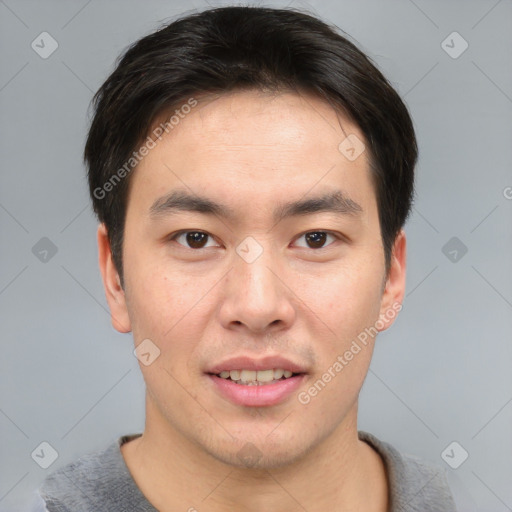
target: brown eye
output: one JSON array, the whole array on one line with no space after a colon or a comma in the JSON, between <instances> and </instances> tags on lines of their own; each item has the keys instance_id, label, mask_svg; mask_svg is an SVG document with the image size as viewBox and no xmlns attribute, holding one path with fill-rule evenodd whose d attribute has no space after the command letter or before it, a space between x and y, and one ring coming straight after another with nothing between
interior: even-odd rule
<instances>
[{"instance_id":1,"label":"brown eye","mask_svg":"<svg viewBox=\"0 0 512 512\"><path fill-rule=\"evenodd\" d=\"M303 237L306 240L307 248L315 249L319 249L323 248L326 241L328 237L337 238L332 234L328 232L324 231L311 231L300 236L299 239Z\"/></svg>"},{"instance_id":2,"label":"brown eye","mask_svg":"<svg viewBox=\"0 0 512 512\"><path fill-rule=\"evenodd\" d=\"M307 243L312 244L312 248L316 248L321 247L323 246L328 235L324 232L315 232L313 233L309 233L305 235L306 237Z\"/></svg>"},{"instance_id":3,"label":"brown eye","mask_svg":"<svg viewBox=\"0 0 512 512\"><path fill-rule=\"evenodd\" d=\"M211 238L209 234L204 232L198 231L183 231L178 233L169 239L178 241L179 244L192 249L201 249L205 247L209 237ZM179 241L181 237L184 241L183 243Z\"/></svg>"}]
</instances>

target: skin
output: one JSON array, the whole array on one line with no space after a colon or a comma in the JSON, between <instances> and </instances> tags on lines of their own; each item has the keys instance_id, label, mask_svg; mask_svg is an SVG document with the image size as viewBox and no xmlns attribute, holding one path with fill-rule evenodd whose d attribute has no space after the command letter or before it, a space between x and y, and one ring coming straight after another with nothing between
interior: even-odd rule
<instances>
[{"instance_id":1,"label":"skin","mask_svg":"<svg viewBox=\"0 0 512 512\"><path fill-rule=\"evenodd\" d=\"M349 133L365 140L360 130L321 99L289 92L276 95L247 91L223 95L213 101L203 101L151 150L134 172L129 192L123 249L124 290L112 259L105 226L98 226L99 262L114 327L121 332L132 332L136 345L148 337L161 352L151 365L140 365L146 384L146 425L142 436L122 446L123 457L137 485L157 510L222 511L236 509L251 511L329 510L386 511L389 503L385 468L379 455L357 436L357 399L370 363L375 337L305 406L294 393L278 406L244 407L231 403L217 393L204 369L235 355L259 356L280 354L304 365L309 371L299 391L307 391L350 346L357 335L384 317L377 330L387 329L394 321L385 314L401 303L405 292L406 240L403 229L395 241L390 271L386 274L375 192L371 182L366 151L351 162L337 148ZM272 222L274 205L334 190L341 190L364 209L359 217L322 212ZM149 210L155 199L182 187L231 207L237 214L232 221L191 211L151 218ZM235 250L247 235L257 240L263 251L260 257L248 264ZM172 241L169 236L180 230L201 231L212 235L202 242L204 248L191 248L184 235ZM236 454L251 442L260 456L253 466L245 465ZM336 233L343 238L327 237L321 250L302 235L317 231Z\"/></svg>"}]
</instances>

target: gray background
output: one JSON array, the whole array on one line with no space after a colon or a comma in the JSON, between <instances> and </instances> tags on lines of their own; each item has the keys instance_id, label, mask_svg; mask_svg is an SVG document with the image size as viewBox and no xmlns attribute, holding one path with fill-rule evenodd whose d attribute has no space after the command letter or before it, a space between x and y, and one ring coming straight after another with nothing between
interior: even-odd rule
<instances>
[{"instance_id":1,"label":"gray background","mask_svg":"<svg viewBox=\"0 0 512 512\"><path fill-rule=\"evenodd\" d=\"M408 278L405 305L394 326L379 336L373 362L361 394L359 426L401 449L445 468L460 511L512 511L512 343L512 227L512 122L512 4L511 0L451 1L401 0L317 1L291 3L310 10L347 31L376 62L400 92L412 112L420 145L420 159L417 171L417 201L406 231L408 235ZM144 385L129 335L118 334L111 326L97 265L95 234L97 224L90 210L81 155L88 122L88 105L92 95L113 68L115 58L129 44L183 11L208 7L204 1L0 1L0 90L1 156L0 218L1 240L0 295L2 339L0 405L1 452L0 509L21 510L46 474L85 453L105 446L120 435L143 430ZM45 440L60 454L48 469L41 469L30 454ZM30 45L45 30L60 46L45 60ZM455 470L448 466L440 455L453 440L459 444L450 455L451 464L460 462L463 448L470 457ZM446 37L456 30L470 46L455 59L463 41ZM41 252L47 243L45 236L58 248L56 254ZM285 6L288 2L272 2L265 5Z\"/></svg>"}]
</instances>

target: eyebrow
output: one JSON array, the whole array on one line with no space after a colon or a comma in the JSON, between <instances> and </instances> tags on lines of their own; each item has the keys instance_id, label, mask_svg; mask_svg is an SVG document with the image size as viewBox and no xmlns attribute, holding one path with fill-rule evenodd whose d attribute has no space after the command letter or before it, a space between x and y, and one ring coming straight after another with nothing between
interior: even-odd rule
<instances>
[{"instance_id":1,"label":"eyebrow","mask_svg":"<svg viewBox=\"0 0 512 512\"><path fill-rule=\"evenodd\" d=\"M297 216L303 216L323 212L358 217L364 212L362 207L339 189L320 196L277 205L274 210L273 219L276 223L285 218ZM236 216L234 210L227 206L216 202L209 198L190 194L186 190L178 189L156 200L149 209L150 217L154 219L180 211L196 212L202 214L218 216L232 221Z\"/></svg>"}]
</instances>

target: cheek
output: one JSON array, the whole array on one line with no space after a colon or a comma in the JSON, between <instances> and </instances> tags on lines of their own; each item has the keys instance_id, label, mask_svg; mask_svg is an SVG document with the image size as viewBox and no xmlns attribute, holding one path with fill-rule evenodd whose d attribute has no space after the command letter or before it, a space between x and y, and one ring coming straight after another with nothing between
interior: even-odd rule
<instances>
[{"instance_id":1,"label":"cheek","mask_svg":"<svg viewBox=\"0 0 512 512\"><path fill-rule=\"evenodd\" d=\"M193 332L188 333L184 330L194 329L195 323L190 321L199 308L193 306L198 300L188 284L185 277L180 275L170 276L159 270L154 266L137 264L134 260L126 268L126 283L128 312L132 323L132 329L134 340L136 344L147 338L153 341L161 351L161 361L175 361L178 354L185 355L189 343L181 347L182 340L193 340Z\"/></svg>"},{"instance_id":2,"label":"cheek","mask_svg":"<svg viewBox=\"0 0 512 512\"><path fill-rule=\"evenodd\" d=\"M378 284L380 277L379 272L369 271L368 267L360 268L347 268L332 275L331 279L323 281L323 292L311 294L316 303L310 307L317 315L316 323L319 332L326 333L325 337L313 331L311 339L324 346L316 348L319 359L316 373L310 381L305 399L309 398L313 409L330 411L331 419L340 419L349 409L357 398L371 362L374 337L368 335L368 329L373 326L378 317L380 309L380 290ZM338 404L332 410L332 404Z\"/></svg>"},{"instance_id":3,"label":"cheek","mask_svg":"<svg viewBox=\"0 0 512 512\"><path fill-rule=\"evenodd\" d=\"M169 330L177 320L185 314L188 303L192 300L190 283L187 283L187 277L184 273L173 271L172 267L162 257L157 257L150 249L141 247L133 247L129 250L128 240L126 244L125 271L125 279L130 299L130 305L136 321L149 323L158 332Z\"/></svg>"},{"instance_id":4,"label":"cheek","mask_svg":"<svg viewBox=\"0 0 512 512\"><path fill-rule=\"evenodd\" d=\"M339 422L346 415L357 399L370 365L375 338L368 335L368 329L375 323L379 310L379 298L374 286L365 286L359 281L349 286L345 280L345 287L340 288L337 282L330 282L324 301L324 313L317 322L318 329L328 334L324 337L313 334L312 340L317 344L316 351L319 356L316 372L310 379L301 403L308 401L312 416L321 415L326 421ZM318 304L318 310L322 310L322 304Z\"/></svg>"},{"instance_id":5,"label":"cheek","mask_svg":"<svg viewBox=\"0 0 512 512\"><path fill-rule=\"evenodd\" d=\"M147 266L145 273L131 274L130 288L134 293L129 294L129 312L132 323L133 337L136 345L147 339L157 346L158 356L148 365L144 365L142 359L139 365L148 390L158 403L173 403L179 409L185 407L187 398L180 390L190 387L190 373L187 368L196 340L200 339L202 325L194 320L201 311L200 303L193 307L197 302L197 293L191 293L184 277L178 276L174 279Z\"/></svg>"},{"instance_id":6,"label":"cheek","mask_svg":"<svg viewBox=\"0 0 512 512\"><path fill-rule=\"evenodd\" d=\"M341 342L345 342L350 338L355 336L366 327L373 324L378 317L381 297L380 290L381 274L374 268L365 265L346 265L337 272L332 272L328 279L323 279L321 289L317 291L318 283L311 282L309 295L311 307L317 314L320 320L324 322L330 329L332 335Z\"/></svg>"}]
</instances>

